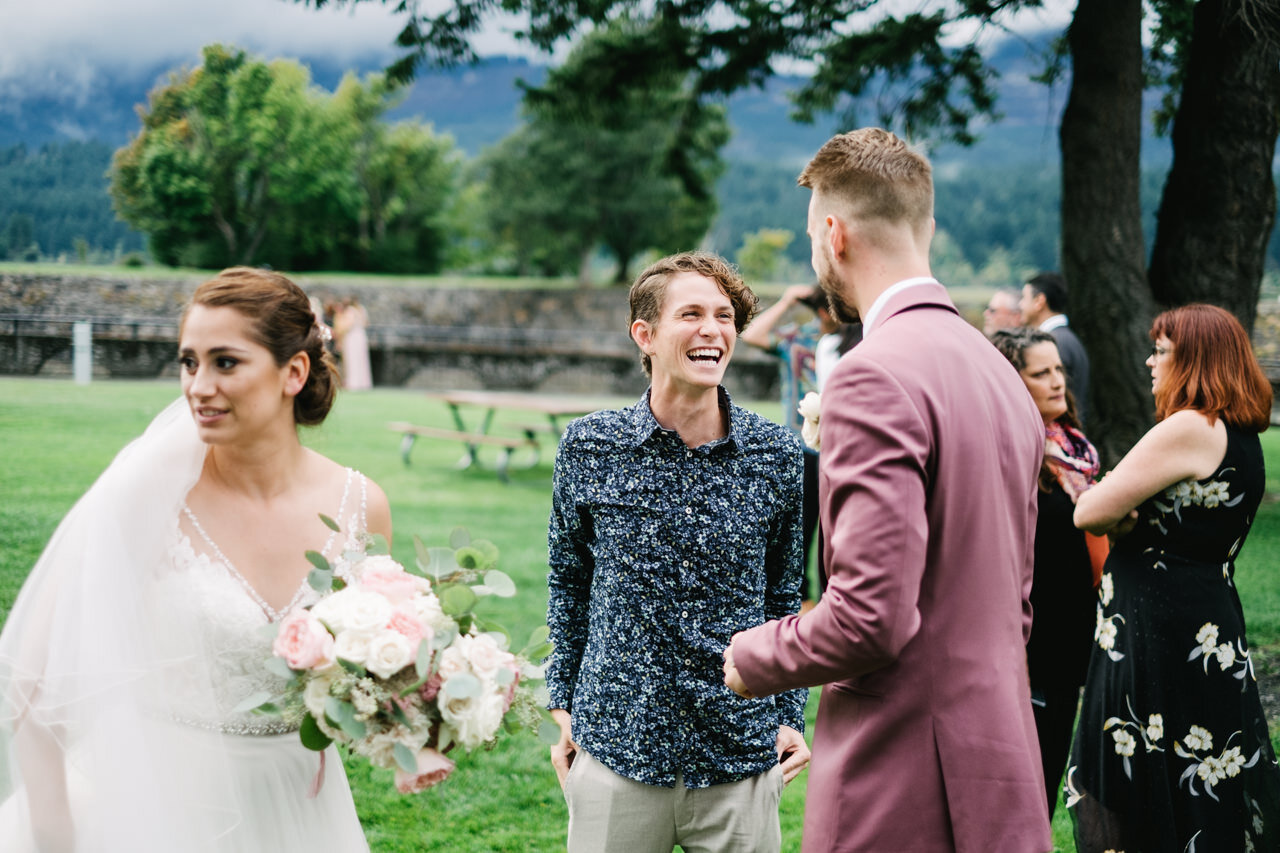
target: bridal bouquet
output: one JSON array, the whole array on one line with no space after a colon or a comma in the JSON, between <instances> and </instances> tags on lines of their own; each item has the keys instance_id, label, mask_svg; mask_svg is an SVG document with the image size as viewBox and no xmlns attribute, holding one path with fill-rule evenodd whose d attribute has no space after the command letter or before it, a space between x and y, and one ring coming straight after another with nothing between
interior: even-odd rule
<instances>
[{"instance_id":1,"label":"bridal bouquet","mask_svg":"<svg viewBox=\"0 0 1280 853\"><path fill-rule=\"evenodd\" d=\"M542 667L533 664L551 653L546 626L538 627L520 653L510 652L506 635L472 612L482 596L510 597L516 593L510 577L495 568L498 550L488 541L472 541L464 529L454 530L449 548L427 548L416 538L417 564L408 569L388 556L385 539L366 535L355 540L334 566L316 551L306 554L315 567L308 580L323 596L312 607L295 609L279 622L268 667L288 680L282 696L252 696L240 705L298 723L303 745L320 751L336 740L381 767L395 770L395 785L401 793L419 792L446 779L455 765L444 754L457 745L468 751L493 744L501 729L538 728L545 696ZM334 521L321 517L337 531Z\"/></svg>"}]
</instances>

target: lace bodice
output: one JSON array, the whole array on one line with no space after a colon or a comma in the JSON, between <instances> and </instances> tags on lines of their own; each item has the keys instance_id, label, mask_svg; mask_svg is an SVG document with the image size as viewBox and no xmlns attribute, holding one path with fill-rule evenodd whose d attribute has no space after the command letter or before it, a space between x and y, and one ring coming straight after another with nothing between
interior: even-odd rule
<instances>
[{"instance_id":1,"label":"lace bodice","mask_svg":"<svg viewBox=\"0 0 1280 853\"><path fill-rule=\"evenodd\" d=\"M248 697L263 691L279 693L284 679L268 670L265 664L272 657L273 625L295 607L313 605L319 596L304 579L290 603L278 612L265 602L208 537L193 514L184 506L184 510L198 534L195 542L181 531L177 517L173 519L170 571L158 586L172 618L187 620L186 625L197 632L209 664L214 708L194 685L178 685L174 715L185 724L236 734L261 735L288 732L294 728L279 719L234 710ZM353 537L366 529L367 480L349 468L347 483L336 519L344 533L332 535L321 551L332 562L337 575L350 581L349 569L340 555L355 545Z\"/></svg>"}]
</instances>

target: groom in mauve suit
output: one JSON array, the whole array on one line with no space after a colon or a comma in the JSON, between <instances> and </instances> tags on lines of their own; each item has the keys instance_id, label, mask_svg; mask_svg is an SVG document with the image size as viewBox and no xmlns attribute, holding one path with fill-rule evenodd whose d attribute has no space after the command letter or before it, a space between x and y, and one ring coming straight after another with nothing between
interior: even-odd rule
<instances>
[{"instance_id":1,"label":"groom in mauve suit","mask_svg":"<svg viewBox=\"0 0 1280 853\"><path fill-rule=\"evenodd\" d=\"M812 190L808 220L815 269L839 319L864 321L864 341L838 364L822 393L820 498L829 586L815 609L738 633L725 653L725 683L747 698L825 683L813 740L803 844L804 853L942 851L1035 853L1052 849L1026 665L1037 480L1046 441L1042 419L1015 370L959 313L929 269L933 198L931 166L893 134L872 127L828 140L801 175L798 183Z\"/></svg>"}]
</instances>

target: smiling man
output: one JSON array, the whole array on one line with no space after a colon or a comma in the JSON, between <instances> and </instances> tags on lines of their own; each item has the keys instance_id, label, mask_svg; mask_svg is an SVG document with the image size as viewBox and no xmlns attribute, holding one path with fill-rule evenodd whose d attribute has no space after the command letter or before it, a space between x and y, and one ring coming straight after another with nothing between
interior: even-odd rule
<instances>
[{"instance_id":1,"label":"smiling man","mask_svg":"<svg viewBox=\"0 0 1280 853\"><path fill-rule=\"evenodd\" d=\"M551 519L548 621L555 649L547 671L550 706L563 734L550 753L569 807L568 853L671 853L675 846L712 853L775 853L781 848L777 805L783 786L808 764L809 752L802 735L806 690L791 691L762 701L746 701L725 688L719 671L720 653L734 633L799 610L802 447L791 431L732 404L721 382L738 337L759 303L732 267L714 254L685 253L660 260L641 273L630 291L631 334L652 384L642 399L629 408L595 413L568 425L557 456Z\"/></svg>"}]
</instances>

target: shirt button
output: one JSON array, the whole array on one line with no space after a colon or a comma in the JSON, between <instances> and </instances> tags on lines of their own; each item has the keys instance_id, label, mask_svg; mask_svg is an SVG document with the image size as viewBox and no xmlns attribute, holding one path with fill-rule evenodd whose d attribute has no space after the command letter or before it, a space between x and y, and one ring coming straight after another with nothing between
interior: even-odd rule
<instances>
[{"instance_id":1,"label":"shirt button","mask_svg":"<svg viewBox=\"0 0 1280 853\"><path fill-rule=\"evenodd\" d=\"M689 567L690 563L687 559L681 564L685 567Z\"/></svg>"},{"instance_id":2,"label":"shirt button","mask_svg":"<svg viewBox=\"0 0 1280 853\"><path fill-rule=\"evenodd\" d=\"M688 618L689 614L687 610L683 611L682 612L682 618Z\"/></svg>"},{"instance_id":3,"label":"shirt button","mask_svg":"<svg viewBox=\"0 0 1280 853\"><path fill-rule=\"evenodd\" d=\"M692 507L686 507L685 510L686 514L692 514L693 510L692 511Z\"/></svg>"},{"instance_id":4,"label":"shirt button","mask_svg":"<svg viewBox=\"0 0 1280 853\"><path fill-rule=\"evenodd\" d=\"M684 661L685 665L690 665L692 664L691 659L686 658Z\"/></svg>"}]
</instances>

